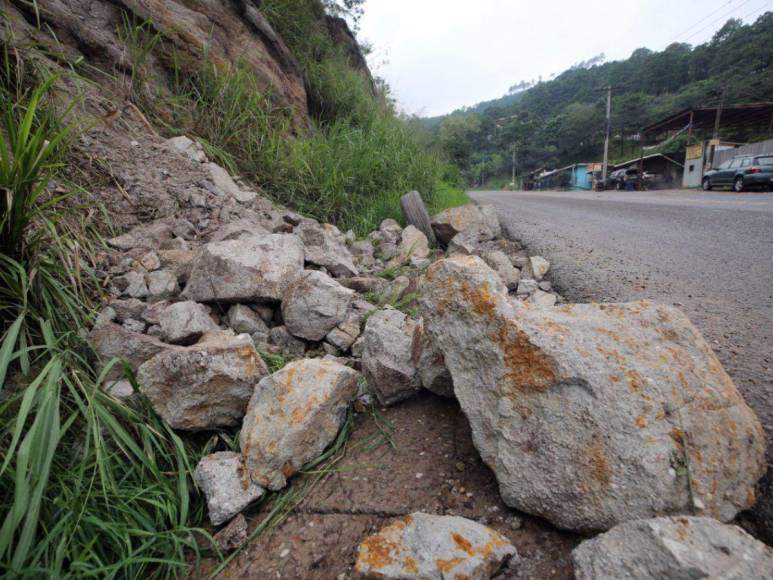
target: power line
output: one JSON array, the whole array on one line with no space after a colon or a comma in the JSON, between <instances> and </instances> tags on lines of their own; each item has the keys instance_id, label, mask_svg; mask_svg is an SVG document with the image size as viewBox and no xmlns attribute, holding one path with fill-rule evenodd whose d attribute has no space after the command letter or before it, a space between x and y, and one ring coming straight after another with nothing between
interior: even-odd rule
<instances>
[{"instance_id":1,"label":"power line","mask_svg":"<svg viewBox=\"0 0 773 580\"><path fill-rule=\"evenodd\" d=\"M699 20L677 35L675 39L668 44L675 42L685 34L689 32L696 26L712 16L718 12L724 9L729 5L733 3L736 0L728 0L727 2L723 3L720 7L709 13Z\"/></svg>"},{"instance_id":2,"label":"power line","mask_svg":"<svg viewBox=\"0 0 773 580\"><path fill-rule=\"evenodd\" d=\"M725 13L717 19L713 20L684 39L686 41L693 38L707 29L716 26L721 22L729 17L732 17L733 12L749 3L752 0L746 0L730 11ZM765 2L749 14L752 14L764 8L770 2Z\"/></svg>"}]
</instances>

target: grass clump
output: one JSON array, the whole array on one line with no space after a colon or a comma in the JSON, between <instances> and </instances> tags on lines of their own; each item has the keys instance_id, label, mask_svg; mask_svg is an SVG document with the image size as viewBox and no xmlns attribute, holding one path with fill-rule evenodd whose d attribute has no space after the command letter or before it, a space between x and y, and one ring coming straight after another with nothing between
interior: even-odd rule
<instances>
[{"instance_id":1,"label":"grass clump","mask_svg":"<svg viewBox=\"0 0 773 580\"><path fill-rule=\"evenodd\" d=\"M71 226L73 191L61 183L55 187L71 130L57 125L48 98L58 77L42 78L37 84L19 71L6 51L0 93L4 117L0 133L0 512L0 567L10 577L176 577L184 574L189 556L198 557L197 536L207 534L195 526L203 517L203 507L189 474L198 454L155 416L147 406L127 407L101 391L102 378L89 363L89 349L78 333L90 316L89 299L97 290L88 271L90 245L83 232Z\"/></svg>"}]
</instances>

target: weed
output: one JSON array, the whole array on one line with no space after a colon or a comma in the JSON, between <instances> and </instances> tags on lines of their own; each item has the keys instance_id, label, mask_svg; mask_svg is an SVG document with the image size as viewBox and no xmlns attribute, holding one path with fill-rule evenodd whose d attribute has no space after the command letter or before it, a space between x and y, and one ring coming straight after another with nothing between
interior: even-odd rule
<instances>
[{"instance_id":1,"label":"weed","mask_svg":"<svg viewBox=\"0 0 773 580\"><path fill-rule=\"evenodd\" d=\"M266 364L270 373L273 374L295 359L292 355L285 351L278 353L270 353L260 350L259 349L259 354Z\"/></svg>"}]
</instances>

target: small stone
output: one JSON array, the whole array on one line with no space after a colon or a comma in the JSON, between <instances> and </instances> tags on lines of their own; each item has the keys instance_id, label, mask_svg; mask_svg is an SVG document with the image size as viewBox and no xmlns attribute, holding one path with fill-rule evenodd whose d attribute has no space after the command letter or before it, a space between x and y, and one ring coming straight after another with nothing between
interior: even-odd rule
<instances>
[{"instance_id":1,"label":"small stone","mask_svg":"<svg viewBox=\"0 0 773 580\"><path fill-rule=\"evenodd\" d=\"M536 281L532 279L521 279L518 285L516 293L519 296L530 296L538 291L538 286Z\"/></svg>"},{"instance_id":2,"label":"small stone","mask_svg":"<svg viewBox=\"0 0 773 580\"><path fill-rule=\"evenodd\" d=\"M214 535L213 539L220 550L225 553L231 552L241 546L247 540L248 534L248 527L246 519L240 512L220 531Z\"/></svg>"},{"instance_id":3,"label":"small stone","mask_svg":"<svg viewBox=\"0 0 773 580\"><path fill-rule=\"evenodd\" d=\"M148 288L146 283L144 274L136 271L130 271L122 276L114 278L112 282L112 289L115 294L121 296L127 296L133 298L144 298L148 296Z\"/></svg>"},{"instance_id":4,"label":"small stone","mask_svg":"<svg viewBox=\"0 0 773 580\"><path fill-rule=\"evenodd\" d=\"M711 518L685 516L668 518L664 517L623 522L607 532L581 543L572 553L576 576L581 579L596 580L611 578L652 578L675 579L690 578L765 579L773 577L773 550L738 527L721 523Z\"/></svg>"},{"instance_id":5,"label":"small stone","mask_svg":"<svg viewBox=\"0 0 773 580\"><path fill-rule=\"evenodd\" d=\"M329 332L345 320L354 292L344 287L332 278L318 271L307 271L289 286L282 302L282 314L287 330L295 336L313 341L320 341Z\"/></svg>"},{"instance_id":6,"label":"small stone","mask_svg":"<svg viewBox=\"0 0 773 580\"><path fill-rule=\"evenodd\" d=\"M210 332L195 345L187 348L179 347L162 352L143 364L137 371L137 380L141 391L151 403L154 409L172 428L191 431L207 430L234 427L241 422L255 384L268 374L266 366L247 335L234 336L225 332Z\"/></svg>"},{"instance_id":7,"label":"small stone","mask_svg":"<svg viewBox=\"0 0 773 580\"><path fill-rule=\"evenodd\" d=\"M557 299L554 295L544 291L540 290L536 290L531 296L528 301L528 303L540 308L548 308L556 305Z\"/></svg>"},{"instance_id":8,"label":"small stone","mask_svg":"<svg viewBox=\"0 0 773 580\"><path fill-rule=\"evenodd\" d=\"M123 321L122 326L127 330L131 332L144 333L146 328L146 325L144 321L128 318Z\"/></svg>"},{"instance_id":9,"label":"small stone","mask_svg":"<svg viewBox=\"0 0 773 580\"><path fill-rule=\"evenodd\" d=\"M227 521L263 495L264 490L250 481L245 471L242 458L239 454L231 452L220 452L203 457L197 466L194 475L196 482L201 488L207 500L209 518L213 525L217 526Z\"/></svg>"},{"instance_id":10,"label":"small stone","mask_svg":"<svg viewBox=\"0 0 773 580\"><path fill-rule=\"evenodd\" d=\"M149 272L157 270L161 267L161 262L159 257L157 253L152 251L145 254L140 260L140 264Z\"/></svg>"},{"instance_id":11,"label":"small stone","mask_svg":"<svg viewBox=\"0 0 773 580\"><path fill-rule=\"evenodd\" d=\"M533 274L535 280L539 281L543 279L550 267L550 263L544 258L540 256L535 256L530 258L530 262L531 270Z\"/></svg>"},{"instance_id":12,"label":"small stone","mask_svg":"<svg viewBox=\"0 0 773 580\"><path fill-rule=\"evenodd\" d=\"M210 316L208 310L202 305L192 301L185 301L172 304L166 307L159 315L159 324L168 342L175 344L194 344L204 333L218 328Z\"/></svg>"},{"instance_id":13,"label":"small stone","mask_svg":"<svg viewBox=\"0 0 773 580\"><path fill-rule=\"evenodd\" d=\"M235 304L228 310L228 324L235 332L240 334L244 333L252 335L256 333L260 333L268 336L269 328L256 312L246 305L240 304Z\"/></svg>"},{"instance_id":14,"label":"small stone","mask_svg":"<svg viewBox=\"0 0 773 580\"><path fill-rule=\"evenodd\" d=\"M456 470L460 472L464 472L466 468L466 467L465 463L461 462L457 462L455 465Z\"/></svg>"},{"instance_id":15,"label":"small stone","mask_svg":"<svg viewBox=\"0 0 773 580\"><path fill-rule=\"evenodd\" d=\"M303 356L306 350L306 346L305 342L291 335L284 326L280 326L270 329L269 336L270 343L275 345L281 347L291 354L298 356Z\"/></svg>"},{"instance_id":16,"label":"small stone","mask_svg":"<svg viewBox=\"0 0 773 580\"><path fill-rule=\"evenodd\" d=\"M362 357L362 369L370 390L377 398L382 405L392 405L409 397L416 393L421 385L417 370L413 360L413 347L418 325L403 313L394 309L388 308L376 312L368 318L363 336L365 341Z\"/></svg>"},{"instance_id":17,"label":"small stone","mask_svg":"<svg viewBox=\"0 0 773 580\"><path fill-rule=\"evenodd\" d=\"M506 538L494 530L471 520L455 516L439 516L420 513L413 513L380 530L377 534L367 537L359 546L355 572L367 578L396 579L449 579L454 578L487 579L493 576L508 559L516 555L516 550Z\"/></svg>"},{"instance_id":18,"label":"small stone","mask_svg":"<svg viewBox=\"0 0 773 580\"><path fill-rule=\"evenodd\" d=\"M172 272L164 270L157 270L146 275L146 279L148 291L148 298L152 300L159 300L175 296L179 293L179 288L176 275Z\"/></svg>"}]
</instances>

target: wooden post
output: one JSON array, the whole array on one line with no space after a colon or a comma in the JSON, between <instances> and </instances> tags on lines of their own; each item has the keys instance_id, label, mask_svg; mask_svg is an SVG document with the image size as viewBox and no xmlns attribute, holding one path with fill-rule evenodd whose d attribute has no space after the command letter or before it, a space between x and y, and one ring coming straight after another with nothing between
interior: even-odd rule
<instances>
[{"instance_id":1,"label":"wooden post","mask_svg":"<svg viewBox=\"0 0 773 580\"><path fill-rule=\"evenodd\" d=\"M407 223L414 226L425 234L429 241L433 245L437 245L437 241L430 222L430 218L425 205L420 195L417 191L412 191L402 196L400 200L401 207L406 219Z\"/></svg>"}]
</instances>

